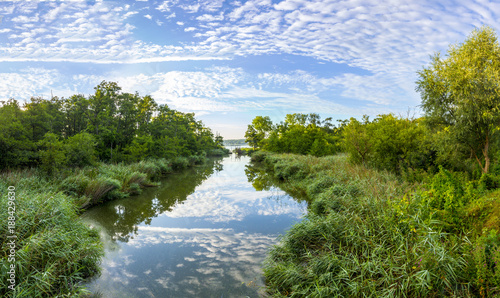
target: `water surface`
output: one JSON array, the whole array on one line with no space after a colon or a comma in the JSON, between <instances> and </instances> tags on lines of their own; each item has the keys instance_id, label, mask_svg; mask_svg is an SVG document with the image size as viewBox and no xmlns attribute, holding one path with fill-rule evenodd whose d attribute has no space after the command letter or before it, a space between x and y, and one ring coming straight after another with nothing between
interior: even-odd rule
<instances>
[{"instance_id":1,"label":"water surface","mask_svg":"<svg viewBox=\"0 0 500 298\"><path fill-rule=\"evenodd\" d=\"M214 160L205 165L170 175L159 187L147 189L141 195L114 201L93 208L81 216L85 221L100 228L105 247L101 276L90 282L88 286L92 292L99 292L105 297L256 297L263 295L262 263L270 247L277 242L278 235L282 234L295 222L299 221L306 210L306 203L299 203L279 189L273 187L247 165L249 161L248 157L237 158L233 155L221 160Z\"/></svg>"}]
</instances>

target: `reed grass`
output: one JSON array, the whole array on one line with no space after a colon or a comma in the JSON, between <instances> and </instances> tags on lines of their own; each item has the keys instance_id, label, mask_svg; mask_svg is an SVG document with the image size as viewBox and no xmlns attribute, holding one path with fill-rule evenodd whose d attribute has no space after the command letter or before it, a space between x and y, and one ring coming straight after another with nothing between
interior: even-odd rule
<instances>
[{"instance_id":1,"label":"reed grass","mask_svg":"<svg viewBox=\"0 0 500 298\"><path fill-rule=\"evenodd\" d=\"M0 279L0 297L49 297L78 295L87 291L78 284L82 280L99 272L99 265L103 252L99 237L98 232L86 226L78 220L77 209L69 198L61 192L42 191L41 189L33 190L26 187L34 178L29 177L17 179L16 188L16 252L15 257L16 293L9 290L7 278ZM2 254L0 265L3 277L7 276L7 272L11 263L5 254L9 249L7 225L0 225L0 239ZM7 196L4 191L11 182L0 181L0 187L2 191L0 201L3 206L7 206ZM0 221L7 223L7 212L0 212Z\"/></svg>"},{"instance_id":2,"label":"reed grass","mask_svg":"<svg viewBox=\"0 0 500 298\"><path fill-rule=\"evenodd\" d=\"M310 203L309 212L302 222L294 225L271 250L265 264L264 273L269 294L276 297L441 297L445 296L472 297L499 294L498 290L491 286L482 292L476 268L483 265L488 257L492 259L492 253L486 254L484 245L478 249L476 244L469 239L465 233L448 233L442 222L434 219L432 211L425 203L423 185L406 183L391 173L378 171L349 163L346 155L329 156L321 158L283 154L273 154L258 152L252 156L252 160L262 162L279 178L284 181L281 188L304 192ZM481 276L493 278L500 273L490 264L492 271ZM474 247L478 252L474 256Z\"/></svg>"}]
</instances>

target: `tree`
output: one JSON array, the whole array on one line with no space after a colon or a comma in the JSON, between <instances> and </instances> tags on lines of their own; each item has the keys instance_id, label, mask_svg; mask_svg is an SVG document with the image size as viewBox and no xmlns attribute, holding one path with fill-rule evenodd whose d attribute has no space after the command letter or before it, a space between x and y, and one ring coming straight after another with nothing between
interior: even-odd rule
<instances>
[{"instance_id":1,"label":"tree","mask_svg":"<svg viewBox=\"0 0 500 298\"><path fill-rule=\"evenodd\" d=\"M420 93L422 98L422 108L433 124L438 124L451 135L453 140L468 147L472 156L477 162L483 173L488 173L491 161L491 146L498 135L500 120L500 69L500 48L496 33L490 27L483 27L473 31L464 43L451 46L447 52L447 58L442 58L438 53L432 58L431 65L418 73L420 78L417 82L417 89Z\"/></svg>"},{"instance_id":2,"label":"tree","mask_svg":"<svg viewBox=\"0 0 500 298\"><path fill-rule=\"evenodd\" d=\"M262 142L272 130L272 122L269 116L257 116L252 120L252 124L248 126L247 130L245 134L245 141L249 144L255 149L257 147L262 147Z\"/></svg>"},{"instance_id":3,"label":"tree","mask_svg":"<svg viewBox=\"0 0 500 298\"><path fill-rule=\"evenodd\" d=\"M96 156L95 151L96 143L94 137L88 133L82 132L71 137L67 139L65 146L66 158L66 165L73 167L81 167L94 164L96 160Z\"/></svg>"},{"instance_id":4,"label":"tree","mask_svg":"<svg viewBox=\"0 0 500 298\"><path fill-rule=\"evenodd\" d=\"M46 133L40 141L36 142L40 149L41 167L46 171L48 175L51 175L62 167L65 159L65 156L63 148L63 143L59 139L57 135L53 133Z\"/></svg>"}]
</instances>

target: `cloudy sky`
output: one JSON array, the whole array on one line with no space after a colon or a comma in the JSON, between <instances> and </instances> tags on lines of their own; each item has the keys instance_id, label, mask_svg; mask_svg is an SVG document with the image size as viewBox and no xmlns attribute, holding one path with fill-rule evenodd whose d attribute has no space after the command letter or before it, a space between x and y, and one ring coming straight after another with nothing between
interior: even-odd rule
<instances>
[{"instance_id":1,"label":"cloudy sky","mask_svg":"<svg viewBox=\"0 0 500 298\"><path fill-rule=\"evenodd\" d=\"M268 115L276 122L281 121L287 113L318 113L324 118L341 119L386 113L406 114L409 109L418 113L419 96L415 91L416 72L429 63L429 56L436 52L445 52L450 44L462 42L475 27L488 25L497 30L500 24L500 5L486 0L441 0L384 0L244 0L138 0L127 1L0 1L0 100L12 98L28 102L31 96L64 97L79 93L89 95L101 80L117 81L124 91L152 95L156 101L184 112L195 112L198 118L227 139L243 137L246 126L256 115Z\"/></svg>"}]
</instances>

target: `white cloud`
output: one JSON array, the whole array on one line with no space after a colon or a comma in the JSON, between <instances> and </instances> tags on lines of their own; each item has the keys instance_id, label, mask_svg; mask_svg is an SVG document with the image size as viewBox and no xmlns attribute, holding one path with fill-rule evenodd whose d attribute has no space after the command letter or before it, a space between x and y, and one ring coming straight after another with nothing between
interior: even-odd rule
<instances>
[{"instance_id":1,"label":"white cloud","mask_svg":"<svg viewBox=\"0 0 500 298\"><path fill-rule=\"evenodd\" d=\"M147 14L145 15L144 16L144 17L151 20L152 18L152 16L148 14Z\"/></svg>"},{"instance_id":2,"label":"white cloud","mask_svg":"<svg viewBox=\"0 0 500 298\"><path fill-rule=\"evenodd\" d=\"M156 7L156 9L162 12L166 12L170 11L172 6L176 5L178 2L178 0L166 0L168 1L163 1L160 5Z\"/></svg>"}]
</instances>

